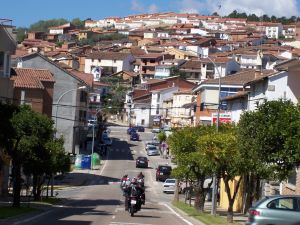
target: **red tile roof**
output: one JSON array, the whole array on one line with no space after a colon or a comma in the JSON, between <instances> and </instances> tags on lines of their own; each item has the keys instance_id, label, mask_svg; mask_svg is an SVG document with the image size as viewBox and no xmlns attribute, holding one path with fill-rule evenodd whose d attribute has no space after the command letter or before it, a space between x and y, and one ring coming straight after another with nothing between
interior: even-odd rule
<instances>
[{"instance_id":1,"label":"red tile roof","mask_svg":"<svg viewBox=\"0 0 300 225\"><path fill-rule=\"evenodd\" d=\"M42 82L43 81L51 82L55 82L53 75L51 74L49 70L40 69L26 68L12 68L12 76L11 78L14 82L14 87L21 88L43 89L44 89Z\"/></svg>"},{"instance_id":2,"label":"red tile roof","mask_svg":"<svg viewBox=\"0 0 300 225\"><path fill-rule=\"evenodd\" d=\"M75 70L70 70L68 71L76 77L84 81L88 86L92 87L93 85L93 79L94 79L92 74L82 72Z\"/></svg>"}]
</instances>

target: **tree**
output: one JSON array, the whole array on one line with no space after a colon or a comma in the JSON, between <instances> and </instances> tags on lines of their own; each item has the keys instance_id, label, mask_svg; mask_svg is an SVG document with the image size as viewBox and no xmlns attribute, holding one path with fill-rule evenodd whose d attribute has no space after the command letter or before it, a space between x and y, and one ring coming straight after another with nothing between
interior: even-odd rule
<instances>
[{"instance_id":1,"label":"tree","mask_svg":"<svg viewBox=\"0 0 300 225\"><path fill-rule=\"evenodd\" d=\"M171 67L170 70L170 76L178 76L183 79L186 79L187 77L187 73L185 72L180 71L179 68L174 66L175 67Z\"/></svg>"},{"instance_id":2,"label":"tree","mask_svg":"<svg viewBox=\"0 0 300 225\"><path fill-rule=\"evenodd\" d=\"M165 140L166 142L167 137L165 132L161 132L159 133L158 133L157 137L160 143L164 142Z\"/></svg>"},{"instance_id":3,"label":"tree","mask_svg":"<svg viewBox=\"0 0 300 225\"><path fill-rule=\"evenodd\" d=\"M215 12L210 15L214 16L218 16L220 15L216 12Z\"/></svg>"},{"instance_id":4,"label":"tree","mask_svg":"<svg viewBox=\"0 0 300 225\"><path fill-rule=\"evenodd\" d=\"M211 161L207 160L206 159L203 149L199 147L197 142L198 138L207 133L212 132L213 127L207 126L200 126L196 127L186 127L182 129L177 129L168 137L167 142L170 147L172 154L175 156L177 164L177 169L174 170L173 175L179 179L189 179L189 177L196 181L193 186L195 193L195 202L194 207L199 211L204 211L205 197L207 193L207 189L205 189L204 184L207 177L212 176L212 166Z\"/></svg>"},{"instance_id":5,"label":"tree","mask_svg":"<svg viewBox=\"0 0 300 225\"><path fill-rule=\"evenodd\" d=\"M49 27L55 26L59 26L68 23L69 21L65 19L53 19L49 20L41 20L35 23L30 25L29 30L32 31L39 31L48 32Z\"/></svg>"},{"instance_id":6,"label":"tree","mask_svg":"<svg viewBox=\"0 0 300 225\"><path fill-rule=\"evenodd\" d=\"M27 28L23 27L19 27L16 29L17 35L17 42L19 43L23 42L27 35L26 34L28 30Z\"/></svg>"},{"instance_id":7,"label":"tree","mask_svg":"<svg viewBox=\"0 0 300 225\"><path fill-rule=\"evenodd\" d=\"M207 160L213 163L214 170L216 175L223 179L228 200L228 207L227 218L228 222L233 222L233 205L239 189L240 184L242 180L243 175L247 170L246 164L247 166L246 160L240 152L237 145L236 128L232 125L221 125L219 131L220 132L211 132L199 138L198 143L199 148L201 148L205 155ZM233 190L231 189L230 182L236 182Z\"/></svg>"},{"instance_id":8,"label":"tree","mask_svg":"<svg viewBox=\"0 0 300 225\"><path fill-rule=\"evenodd\" d=\"M71 25L72 23L76 28L80 29L84 29L85 25L85 22L81 20L79 19L81 18L75 18L71 21Z\"/></svg>"},{"instance_id":9,"label":"tree","mask_svg":"<svg viewBox=\"0 0 300 225\"><path fill-rule=\"evenodd\" d=\"M238 14L237 10L234 10L234 11L230 13L227 17L230 18L238 18Z\"/></svg>"},{"instance_id":10,"label":"tree","mask_svg":"<svg viewBox=\"0 0 300 225\"><path fill-rule=\"evenodd\" d=\"M300 162L300 149L298 141L300 137L300 105L295 106L291 101L277 100L279 101L269 101L257 106L257 110L255 111L245 112L241 117L238 127L238 141L241 152L247 160L248 168L248 178L249 182L247 183L248 191L247 196L248 194L246 210L252 205L252 201L258 197L257 192L259 181L263 179L281 181L286 179L297 164L298 166Z\"/></svg>"}]
</instances>

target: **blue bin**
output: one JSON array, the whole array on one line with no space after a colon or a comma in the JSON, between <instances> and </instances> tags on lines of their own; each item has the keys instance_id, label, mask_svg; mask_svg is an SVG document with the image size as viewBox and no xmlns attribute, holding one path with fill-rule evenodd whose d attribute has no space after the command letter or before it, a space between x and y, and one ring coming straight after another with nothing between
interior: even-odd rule
<instances>
[{"instance_id":1,"label":"blue bin","mask_svg":"<svg viewBox=\"0 0 300 225\"><path fill-rule=\"evenodd\" d=\"M84 169L91 169L91 156L89 155L84 155L82 158L81 164L81 168Z\"/></svg>"}]
</instances>

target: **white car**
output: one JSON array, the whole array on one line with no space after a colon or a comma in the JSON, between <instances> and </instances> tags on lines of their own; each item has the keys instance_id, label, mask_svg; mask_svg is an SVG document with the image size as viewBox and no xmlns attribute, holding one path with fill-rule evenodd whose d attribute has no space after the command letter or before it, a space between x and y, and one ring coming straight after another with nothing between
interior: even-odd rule
<instances>
[{"instance_id":1,"label":"white car","mask_svg":"<svg viewBox=\"0 0 300 225\"><path fill-rule=\"evenodd\" d=\"M176 184L176 179L166 179L163 185L163 192L166 193L173 193L175 192Z\"/></svg>"},{"instance_id":2,"label":"white car","mask_svg":"<svg viewBox=\"0 0 300 225\"><path fill-rule=\"evenodd\" d=\"M156 146L152 146L148 147L147 151L147 155L150 156L160 155L159 151Z\"/></svg>"}]
</instances>

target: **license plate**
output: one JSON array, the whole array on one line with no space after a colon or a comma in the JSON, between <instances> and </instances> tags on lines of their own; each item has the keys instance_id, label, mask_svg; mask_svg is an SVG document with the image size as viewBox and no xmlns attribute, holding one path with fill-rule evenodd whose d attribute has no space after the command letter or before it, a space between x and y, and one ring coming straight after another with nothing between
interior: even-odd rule
<instances>
[{"instance_id":1,"label":"license plate","mask_svg":"<svg viewBox=\"0 0 300 225\"><path fill-rule=\"evenodd\" d=\"M140 163L146 163L144 161L140 161Z\"/></svg>"},{"instance_id":2,"label":"license plate","mask_svg":"<svg viewBox=\"0 0 300 225\"><path fill-rule=\"evenodd\" d=\"M163 175L163 173L160 173L160 175Z\"/></svg>"},{"instance_id":3,"label":"license plate","mask_svg":"<svg viewBox=\"0 0 300 225\"><path fill-rule=\"evenodd\" d=\"M136 200L131 200L131 204L136 204Z\"/></svg>"}]
</instances>

